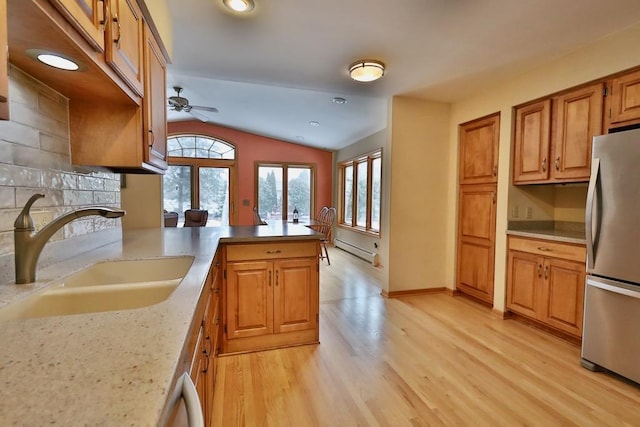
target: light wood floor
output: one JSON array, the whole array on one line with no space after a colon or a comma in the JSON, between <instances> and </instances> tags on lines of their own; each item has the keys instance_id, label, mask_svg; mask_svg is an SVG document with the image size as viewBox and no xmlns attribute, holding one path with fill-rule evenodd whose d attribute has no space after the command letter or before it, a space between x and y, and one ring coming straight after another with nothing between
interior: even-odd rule
<instances>
[{"instance_id":1,"label":"light wood floor","mask_svg":"<svg viewBox=\"0 0 640 427\"><path fill-rule=\"evenodd\" d=\"M517 321L498 319L485 307L463 298L440 294L390 299L381 298L376 269L338 249L331 250L332 265L321 267L321 344L219 358L214 407L214 426L458 426L640 426L640 388L602 373L593 373L581 368L579 347Z\"/></svg>"}]
</instances>

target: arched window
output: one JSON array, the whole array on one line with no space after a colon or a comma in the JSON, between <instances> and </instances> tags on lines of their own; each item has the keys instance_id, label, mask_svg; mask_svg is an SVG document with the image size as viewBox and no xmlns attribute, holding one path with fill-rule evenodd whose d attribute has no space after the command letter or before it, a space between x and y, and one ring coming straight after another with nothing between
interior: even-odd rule
<instances>
[{"instance_id":1,"label":"arched window","mask_svg":"<svg viewBox=\"0 0 640 427\"><path fill-rule=\"evenodd\" d=\"M167 143L168 161L169 165L163 179L164 210L178 212L180 224L184 222L184 211L188 209L206 209L209 213L207 225L214 226L234 224L235 202L232 197L235 186L233 170L235 166L236 149L234 145L221 139L204 135L187 134L168 137Z\"/></svg>"}]
</instances>

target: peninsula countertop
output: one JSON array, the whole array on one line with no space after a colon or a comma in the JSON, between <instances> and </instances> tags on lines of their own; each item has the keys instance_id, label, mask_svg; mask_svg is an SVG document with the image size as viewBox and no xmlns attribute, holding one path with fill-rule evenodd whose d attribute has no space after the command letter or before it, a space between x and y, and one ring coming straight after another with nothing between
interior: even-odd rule
<instances>
[{"instance_id":1,"label":"peninsula countertop","mask_svg":"<svg viewBox=\"0 0 640 427\"><path fill-rule=\"evenodd\" d=\"M37 271L38 282L27 285L3 285L0 291L0 306L12 303L44 287L50 282L79 269L105 259L131 259L183 255L194 255L194 262L184 279L166 301L140 309L5 321L0 324L0 424L7 425L156 425L160 417L178 367L178 361L192 324L195 309L213 258L220 243L284 240L318 239L319 235L303 225L279 222L264 226L165 228L124 231L122 239Z\"/></svg>"}]
</instances>

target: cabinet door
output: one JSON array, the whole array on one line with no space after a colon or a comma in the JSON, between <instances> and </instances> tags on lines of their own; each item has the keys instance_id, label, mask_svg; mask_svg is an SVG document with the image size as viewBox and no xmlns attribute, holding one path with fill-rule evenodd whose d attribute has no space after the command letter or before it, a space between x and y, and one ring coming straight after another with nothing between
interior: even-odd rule
<instances>
[{"instance_id":1,"label":"cabinet door","mask_svg":"<svg viewBox=\"0 0 640 427\"><path fill-rule=\"evenodd\" d=\"M460 187L459 202L457 280L457 289L489 303L493 303L495 242L495 219L496 185L463 186Z\"/></svg>"},{"instance_id":2,"label":"cabinet door","mask_svg":"<svg viewBox=\"0 0 640 427\"><path fill-rule=\"evenodd\" d=\"M203 330L201 327L198 336L190 372L190 376L194 384L198 394L202 408L203 414L205 413L206 393L206 371L207 367L206 364L208 363L204 346L203 334Z\"/></svg>"},{"instance_id":3,"label":"cabinet door","mask_svg":"<svg viewBox=\"0 0 640 427\"><path fill-rule=\"evenodd\" d=\"M607 97L608 105L608 112L607 116L608 128L617 127L632 124L640 123L640 71L636 71L611 80L609 87L609 93Z\"/></svg>"},{"instance_id":4,"label":"cabinet door","mask_svg":"<svg viewBox=\"0 0 640 427\"><path fill-rule=\"evenodd\" d=\"M108 38L106 45L106 60L129 86L140 96L144 96L143 83L143 19L142 14L136 3L136 0L111 0L110 5L110 17L107 23L106 31Z\"/></svg>"},{"instance_id":5,"label":"cabinet door","mask_svg":"<svg viewBox=\"0 0 640 427\"><path fill-rule=\"evenodd\" d=\"M227 264L226 312L227 338L230 339L273 334L273 291L272 287L273 277L272 263L265 261L255 261L253 262L235 262Z\"/></svg>"},{"instance_id":6,"label":"cabinet door","mask_svg":"<svg viewBox=\"0 0 640 427\"><path fill-rule=\"evenodd\" d=\"M167 169L166 154L167 139L166 122L166 61L149 28L145 24L145 44L144 49L145 83L143 103L143 112L144 118L143 123L144 133L143 138L145 146L144 150L145 162L163 169Z\"/></svg>"},{"instance_id":7,"label":"cabinet door","mask_svg":"<svg viewBox=\"0 0 640 427\"><path fill-rule=\"evenodd\" d=\"M493 183L497 182L498 155L499 139L500 113L491 116L466 123L460 126L460 184L472 184Z\"/></svg>"},{"instance_id":8,"label":"cabinet door","mask_svg":"<svg viewBox=\"0 0 640 427\"><path fill-rule=\"evenodd\" d=\"M551 158L553 165L551 171L552 178L559 180L588 180L590 175L592 137L602 134L603 84L599 83L553 98L553 131L552 150L553 154Z\"/></svg>"},{"instance_id":9,"label":"cabinet door","mask_svg":"<svg viewBox=\"0 0 640 427\"><path fill-rule=\"evenodd\" d=\"M582 335L582 326L584 291L585 275L585 264L552 258L546 258L544 268L544 290L542 299L544 303L541 307L540 314L541 320L554 327L579 337Z\"/></svg>"},{"instance_id":10,"label":"cabinet door","mask_svg":"<svg viewBox=\"0 0 640 427\"><path fill-rule=\"evenodd\" d=\"M105 36L103 27L105 12L105 4L106 0L51 0L55 6L74 26L83 37L99 52L103 52L105 47Z\"/></svg>"},{"instance_id":11,"label":"cabinet door","mask_svg":"<svg viewBox=\"0 0 640 427\"><path fill-rule=\"evenodd\" d=\"M507 289L507 301L506 305L509 310L533 318L538 318L538 309L542 295L542 280L544 258L528 253L514 251L508 251Z\"/></svg>"},{"instance_id":12,"label":"cabinet door","mask_svg":"<svg viewBox=\"0 0 640 427\"><path fill-rule=\"evenodd\" d=\"M515 184L547 180L549 176L550 121L551 107L551 100L546 100L518 108L515 113L516 117L514 141L514 175L513 179Z\"/></svg>"},{"instance_id":13,"label":"cabinet door","mask_svg":"<svg viewBox=\"0 0 640 427\"><path fill-rule=\"evenodd\" d=\"M300 259L277 261L274 264L275 279L274 298L274 333L281 333L312 329L317 327L318 288L316 284L318 279L318 258L308 258Z\"/></svg>"},{"instance_id":14,"label":"cabinet door","mask_svg":"<svg viewBox=\"0 0 640 427\"><path fill-rule=\"evenodd\" d=\"M9 120L8 70L8 53L7 17L6 0L0 0L0 21L3 25L0 25L0 120Z\"/></svg>"}]
</instances>

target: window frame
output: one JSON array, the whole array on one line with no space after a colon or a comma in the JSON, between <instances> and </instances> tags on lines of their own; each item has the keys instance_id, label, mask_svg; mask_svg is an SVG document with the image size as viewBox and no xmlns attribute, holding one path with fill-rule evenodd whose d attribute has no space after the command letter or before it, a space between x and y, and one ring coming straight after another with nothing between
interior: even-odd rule
<instances>
[{"instance_id":1,"label":"window frame","mask_svg":"<svg viewBox=\"0 0 640 427\"><path fill-rule=\"evenodd\" d=\"M234 159L219 159L191 157L180 157L167 155L167 162L168 166L186 166L190 168L191 208L196 208L200 206L200 187L199 182L200 168L214 167L219 168L228 168L230 181L229 186L229 203L230 207L229 218L229 225L234 225L238 223L238 217L236 206L237 192L236 188L237 182L236 167L236 163L238 155L238 148L234 143L222 138L210 135L195 133L181 133L169 135L167 139L179 137L198 137L216 140L220 141L233 147L235 151Z\"/></svg>"},{"instance_id":2,"label":"window frame","mask_svg":"<svg viewBox=\"0 0 640 427\"><path fill-rule=\"evenodd\" d=\"M316 189L317 181L316 176L317 166L315 163L295 162L254 161L254 174L255 178L254 193L255 207L260 211L259 202L259 184L260 180L259 171L259 167L282 167L283 171L282 181L283 186L282 191L283 195L282 206L282 221L288 221L288 168L308 168L310 171L310 217L315 218L316 195L317 193Z\"/></svg>"},{"instance_id":3,"label":"window frame","mask_svg":"<svg viewBox=\"0 0 640 427\"><path fill-rule=\"evenodd\" d=\"M381 230L372 228L373 196L373 162L376 158L380 160L380 204L382 204L382 148L364 154L338 163L339 183L339 191L338 204L339 208L337 225L343 228L375 236L380 236ZM358 165L363 164L365 162L367 166L366 208L365 206L366 223L365 227L357 225L357 212L359 203L357 187L358 183ZM346 192L346 180L345 171L348 166L352 168L351 192L352 198L351 205L351 222L349 223L345 220L346 216L345 196ZM381 206L378 207L380 218L380 229L382 222L382 218Z\"/></svg>"}]
</instances>

